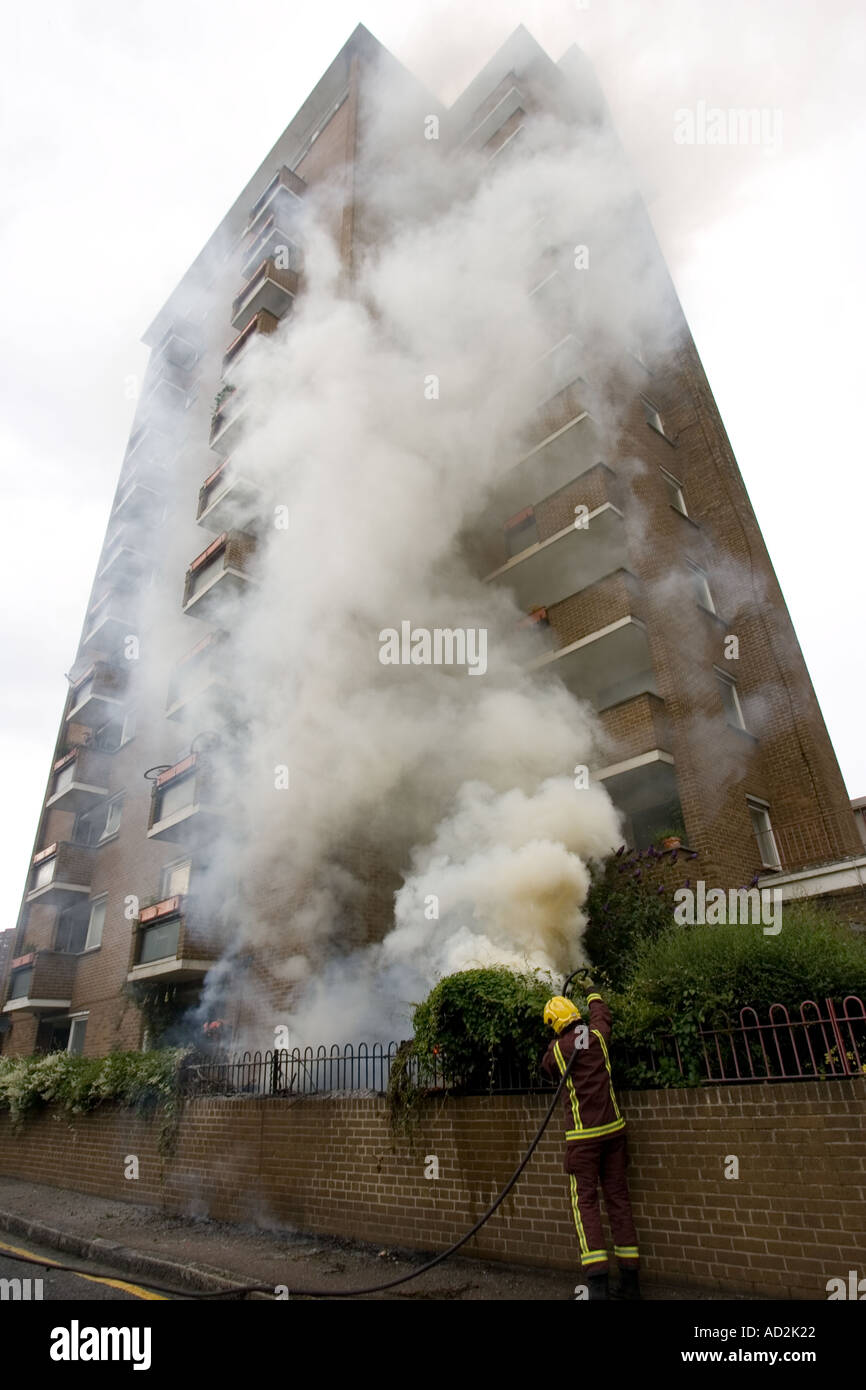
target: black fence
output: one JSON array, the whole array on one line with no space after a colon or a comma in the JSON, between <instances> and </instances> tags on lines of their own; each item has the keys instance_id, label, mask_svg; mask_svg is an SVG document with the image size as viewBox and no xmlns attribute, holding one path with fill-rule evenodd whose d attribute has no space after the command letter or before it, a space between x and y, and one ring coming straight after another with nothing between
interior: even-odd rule
<instances>
[{"instance_id":1,"label":"black fence","mask_svg":"<svg viewBox=\"0 0 866 1390\"><path fill-rule=\"evenodd\" d=\"M639 1046L613 1045L614 1082L623 1089L860 1077L866 1079L866 1004L853 994L839 1003L806 1001L795 1011L774 1003L763 1023L751 1006L740 1010L736 1020L725 1019L695 1030L691 1037L664 1031L644 1039ZM450 1091L468 1095L536 1093L554 1089L539 1070L500 1060L463 1078L448 1076L435 1059L422 1067L402 1043L382 1043L235 1053L217 1049L188 1055L181 1072L181 1090L187 1095L273 1096L282 1097L334 1093L386 1094L395 1067L399 1068L398 1080L436 1092Z\"/></svg>"},{"instance_id":2,"label":"black fence","mask_svg":"<svg viewBox=\"0 0 866 1390\"><path fill-rule=\"evenodd\" d=\"M193 1054L185 1060L181 1075L181 1089L186 1095L293 1096L328 1093L386 1093L401 1045L395 1042L296 1049L282 1049L260 1052ZM522 1093L553 1089L539 1070L534 1075L530 1069L498 1062L489 1071L460 1083L447 1079L435 1062L424 1067L423 1076L417 1058L400 1056L401 1071L407 1082L433 1091L458 1090L463 1094Z\"/></svg>"}]
</instances>

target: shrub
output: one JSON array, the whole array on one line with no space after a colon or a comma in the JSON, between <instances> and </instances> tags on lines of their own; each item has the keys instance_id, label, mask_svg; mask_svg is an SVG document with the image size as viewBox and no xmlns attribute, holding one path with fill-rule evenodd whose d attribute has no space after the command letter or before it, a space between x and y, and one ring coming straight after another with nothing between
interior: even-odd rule
<instances>
[{"instance_id":1,"label":"shrub","mask_svg":"<svg viewBox=\"0 0 866 1390\"><path fill-rule=\"evenodd\" d=\"M543 1008L549 996L559 992L562 983L539 971L517 973L504 966L464 971L443 978L414 1012L414 1052L423 1073L431 1074L435 1067L449 1085L488 1088L496 1063L534 1074L551 1035L543 1022Z\"/></svg>"},{"instance_id":2,"label":"shrub","mask_svg":"<svg viewBox=\"0 0 866 1390\"><path fill-rule=\"evenodd\" d=\"M110 1103L131 1107L141 1112L151 1111L161 1103L169 1120L173 1119L177 1106L177 1077L186 1049L165 1049L143 1053L113 1053L103 1057L82 1057L60 1052L21 1058L15 1057L0 1058L0 1111L9 1111L14 1129L20 1127L27 1113L42 1104L53 1103L73 1115ZM161 1141L169 1136L170 1125L164 1129Z\"/></svg>"},{"instance_id":3,"label":"shrub","mask_svg":"<svg viewBox=\"0 0 866 1390\"><path fill-rule=\"evenodd\" d=\"M638 947L643 943L654 941L673 926L673 891L680 883L684 853L687 859L697 857L693 851L663 853L652 847L643 851L622 849L592 869L592 880L585 907L588 923L584 938L584 946L598 982L614 989L624 989L633 970Z\"/></svg>"},{"instance_id":4,"label":"shrub","mask_svg":"<svg viewBox=\"0 0 866 1390\"><path fill-rule=\"evenodd\" d=\"M766 936L760 925L677 926L637 945L628 991L635 1007L641 1010L644 1023L693 1010L705 1022L750 1004L764 1016L769 1005L776 1002L791 1007L807 999L840 998L851 993L866 998L866 940L814 903L800 903L784 908L780 933Z\"/></svg>"}]
</instances>

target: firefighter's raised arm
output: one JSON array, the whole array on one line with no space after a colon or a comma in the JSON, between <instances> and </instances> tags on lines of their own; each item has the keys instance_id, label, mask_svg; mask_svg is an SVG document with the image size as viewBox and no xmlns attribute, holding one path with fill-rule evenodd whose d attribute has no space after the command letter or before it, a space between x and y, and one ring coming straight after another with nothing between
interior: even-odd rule
<instances>
[{"instance_id":1,"label":"firefighter's raised arm","mask_svg":"<svg viewBox=\"0 0 866 1390\"><path fill-rule=\"evenodd\" d=\"M590 980L585 983L588 991L586 996L590 1014L590 1027L598 1030L607 1042L610 1038L612 1026L612 1015L610 1009Z\"/></svg>"}]
</instances>

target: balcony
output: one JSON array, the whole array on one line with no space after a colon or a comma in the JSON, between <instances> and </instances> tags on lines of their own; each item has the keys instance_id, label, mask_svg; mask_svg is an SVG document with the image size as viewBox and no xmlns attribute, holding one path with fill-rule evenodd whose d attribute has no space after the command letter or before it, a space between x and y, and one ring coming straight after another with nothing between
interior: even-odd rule
<instances>
[{"instance_id":1,"label":"balcony","mask_svg":"<svg viewBox=\"0 0 866 1390\"><path fill-rule=\"evenodd\" d=\"M664 749L656 748L645 753L607 766L594 774L604 785L615 805L625 816L624 834L629 843L642 847L652 844L661 831L683 822L673 756Z\"/></svg>"},{"instance_id":2,"label":"balcony","mask_svg":"<svg viewBox=\"0 0 866 1390\"><path fill-rule=\"evenodd\" d=\"M78 812L90 808L108 795L108 761L105 755L88 748L79 747L70 751L54 763L51 784L45 808L56 808L66 811Z\"/></svg>"},{"instance_id":3,"label":"balcony","mask_svg":"<svg viewBox=\"0 0 866 1390\"><path fill-rule=\"evenodd\" d=\"M187 571L183 599L183 611L197 617L206 617L228 598L236 597L243 593L250 582L250 569L255 549L255 538L239 531L229 531L221 534L194 560Z\"/></svg>"},{"instance_id":4,"label":"balcony","mask_svg":"<svg viewBox=\"0 0 866 1390\"><path fill-rule=\"evenodd\" d=\"M69 842L58 842L35 854L33 858L26 901L30 903L36 902L59 908L64 908L89 896L90 892L94 852L92 848Z\"/></svg>"},{"instance_id":5,"label":"balcony","mask_svg":"<svg viewBox=\"0 0 866 1390\"><path fill-rule=\"evenodd\" d=\"M244 281L249 281L264 260L273 260L280 271L297 273L302 270L303 260L300 245L281 217L273 214L265 218L260 231L253 237L244 253L241 276Z\"/></svg>"},{"instance_id":6,"label":"balcony","mask_svg":"<svg viewBox=\"0 0 866 1390\"><path fill-rule=\"evenodd\" d=\"M199 492L197 523L210 531L221 532L234 530L245 531L260 517L262 494L259 487L237 470L230 460L225 460L206 479Z\"/></svg>"},{"instance_id":7,"label":"balcony","mask_svg":"<svg viewBox=\"0 0 866 1390\"><path fill-rule=\"evenodd\" d=\"M486 510L485 520L498 527L522 508L549 497L599 464L604 454L601 435L596 423L586 411L582 411L562 427L550 434L521 457L516 464L505 473L497 485Z\"/></svg>"},{"instance_id":8,"label":"balcony","mask_svg":"<svg viewBox=\"0 0 866 1390\"><path fill-rule=\"evenodd\" d=\"M40 949L12 961L8 987L3 1012L41 1015L67 1011L71 1006L77 956L60 952Z\"/></svg>"},{"instance_id":9,"label":"balcony","mask_svg":"<svg viewBox=\"0 0 866 1390\"><path fill-rule=\"evenodd\" d=\"M307 190L307 185L302 178L283 165L250 210L247 232L253 237L258 237L262 227L269 217L281 214L286 222L291 224L301 210L302 200Z\"/></svg>"},{"instance_id":10,"label":"balcony","mask_svg":"<svg viewBox=\"0 0 866 1390\"><path fill-rule=\"evenodd\" d=\"M219 668L221 649L227 634L221 631L207 634L176 666L171 678L167 700L166 717L172 719L186 717L206 708L211 712L214 706L221 707L229 684Z\"/></svg>"},{"instance_id":11,"label":"balcony","mask_svg":"<svg viewBox=\"0 0 866 1390\"><path fill-rule=\"evenodd\" d=\"M280 270L272 259L267 259L262 262L234 301L232 307L232 325L239 329L263 309L276 318L280 319L292 310L294 298L298 290L298 275L296 271Z\"/></svg>"},{"instance_id":12,"label":"balcony","mask_svg":"<svg viewBox=\"0 0 866 1390\"><path fill-rule=\"evenodd\" d=\"M130 618L124 615L116 594L108 591L90 610L86 617L84 633L81 640L80 651L82 655L113 657L121 652L127 637L135 633L135 625Z\"/></svg>"},{"instance_id":13,"label":"balcony","mask_svg":"<svg viewBox=\"0 0 866 1390\"><path fill-rule=\"evenodd\" d=\"M142 397L142 408L144 412L179 411L185 408L189 399L190 381L188 374L177 366L167 361L162 361L152 371Z\"/></svg>"},{"instance_id":14,"label":"balcony","mask_svg":"<svg viewBox=\"0 0 866 1390\"><path fill-rule=\"evenodd\" d=\"M212 417L209 442L212 449L225 459L236 446L243 429L245 409L242 393L232 386L227 386L222 388L217 398L217 404Z\"/></svg>"},{"instance_id":15,"label":"balcony","mask_svg":"<svg viewBox=\"0 0 866 1390\"><path fill-rule=\"evenodd\" d=\"M123 523L114 536L106 542L97 576L99 582L107 582L117 586L129 585L152 569L151 558L136 544L142 535L141 528L135 527L128 521Z\"/></svg>"},{"instance_id":16,"label":"balcony","mask_svg":"<svg viewBox=\"0 0 866 1390\"><path fill-rule=\"evenodd\" d=\"M217 806L213 786L212 764L197 754L191 754L179 763L159 774L153 787L147 836L152 839L181 840L187 843L193 840L206 838L215 832L223 816L222 810Z\"/></svg>"},{"instance_id":17,"label":"balcony","mask_svg":"<svg viewBox=\"0 0 866 1390\"><path fill-rule=\"evenodd\" d=\"M184 372L189 372L194 366L201 354L201 336L198 329L188 324L179 324L168 329L154 349L151 364L152 368L158 371L165 363L178 368Z\"/></svg>"},{"instance_id":18,"label":"balcony","mask_svg":"<svg viewBox=\"0 0 866 1390\"><path fill-rule=\"evenodd\" d=\"M480 149L488 143L516 113L523 112L523 97L517 86L511 84L492 108L479 119L477 123L461 144L460 149Z\"/></svg>"},{"instance_id":19,"label":"balcony","mask_svg":"<svg viewBox=\"0 0 866 1390\"><path fill-rule=\"evenodd\" d=\"M123 697L126 683L126 673L119 668L104 662L97 662L75 682L70 697L70 707L66 716L67 721L74 721L92 728L102 724L114 714L119 713L124 703Z\"/></svg>"},{"instance_id":20,"label":"balcony","mask_svg":"<svg viewBox=\"0 0 866 1390\"><path fill-rule=\"evenodd\" d=\"M651 661L647 630L642 621L630 616L626 616L565 646L539 657L532 665L532 669L544 669L559 676L570 691L580 698L589 701L598 711L643 692L658 693Z\"/></svg>"},{"instance_id":21,"label":"balcony","mask_svg":"<svg viewBox=\"0 0 866 1390\"><path fill-rule=\"evenodd\" d=\"M170 446L167 434L148 423L142 423L130 438L121 474L126 480L134 469L139 477L152 476L165 470L170 454Z\"/></svg>"},{"instance_id":22,"label":"balcony","mask_svg":"<svg viewBox=\"0 0 866 1390\"><path fill-rule=\"evenodd\" d=\"M583 381L581 374L585 366L586 352L573 334L568 334L547 351L534 365L533 372L538 388L537 402L540 408L571 384Z\"/></svg>"},{"instance_id":23,"label":"balcony","mask_svg":"<svg viewBox=\"0 0 866 1390\"><path fill-rule=\"evenodd\" d=\"M163 492L149 482L145 482L134 473L118 494L112 512L112 521L131 522L154 521L161 518L163 503Z\"/></svg>"},{"instance_id":24,"label":"balcony","mask_svg":"<svg viewBox=\"0 0 866 1390\"><path fill-rule=\"evenodd\" d=\"M527 612L541 605L548 609L626 564L626 545L623 515L612 503L606 502L585 516L585 527L569 526L547 539L530 545L488 576L485 582L499 584L512 589L518 607Z\"/></svg>"},{"instance_id":25,"label":"balcony","mask_svg":"<svg viewBox=\"0 0 866 1390\"><path fill-rule=\"evenodd\" d=\"M195 906L188 897L174 896L143 910L134 930L127 979L129 983L156 981L163 983L201 980L216 960L219 954L205 941L201 925L196 921Z\"/></svg>"},{"instance_id":26,"label":"balcony","mask_svg":"<svg viewBox=\"0 0 866 1390\"><path fill-rule=\"evenodd\" d=\"M279 327L279 319L266 309L261 309L246 325L244 329L237 335L228 348L223 359L222 367L224 377L237 362L241 354L257 334L270 335Z\"/></svg>"}]
</instances>

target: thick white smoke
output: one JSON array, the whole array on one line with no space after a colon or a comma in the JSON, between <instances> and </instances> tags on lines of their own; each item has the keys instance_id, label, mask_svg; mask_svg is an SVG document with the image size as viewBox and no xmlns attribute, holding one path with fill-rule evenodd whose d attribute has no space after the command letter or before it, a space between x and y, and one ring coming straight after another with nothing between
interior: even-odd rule
<instances>
[{"instance_id":1,"label":"thick white smoke","mask_svg":"<svg viewBox=\"0 0 866 1390\"><path fill-rule=\"evenodd\" d=\"M612 372L629 343L658 350L667 323L619 153L603 131L538 122L514 152L490 163L446 156L404 121L402 106L380 87L377 110L365 116L371 155L358 196L358 225L377 228L348 282L332 236L334 199L326 189L306 210L304 291L292 320L248 349L233 379L245 395L247 429L232 462L262 487L265 523L256 558L255 584L228 619L237 708L232 744L232 830L211 858L211 884L236 882L230 959L248 952L256 967L232 993L247 1018L259 1006L255 1040L267 1046L276 1025L287 1022L302 1043L406 1035L410 1007L444 973L490 961L564 971L578 964L589 861L619 843L619 818L601 785L583 786L574 769L597 761L601 737L593 715L553 675L528 672L539 640L520 628L521 613L506 587L482 582L465 538L485 525L486 505L526 446L527 421L556 387L546 353L569 331L575 335L587 403L615 441ZM464 665L382 664L380 633L406 622L415 629L485 630L486 669L471 676ZM574 245L589 245L590 270L574 267ZM559 272L547 296L528 293L554 268ZM289 510L287 529L266 522L283 505ZM275 768L289 768L289 789L275 786ZM375 158L388 145L387 169Z\"/></svg>"}]
</instances>

